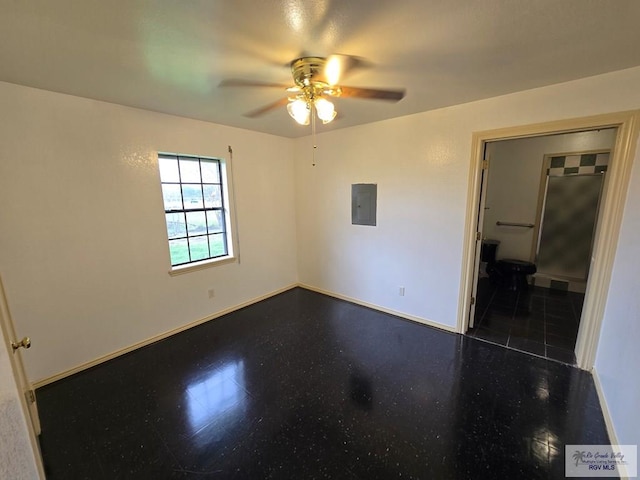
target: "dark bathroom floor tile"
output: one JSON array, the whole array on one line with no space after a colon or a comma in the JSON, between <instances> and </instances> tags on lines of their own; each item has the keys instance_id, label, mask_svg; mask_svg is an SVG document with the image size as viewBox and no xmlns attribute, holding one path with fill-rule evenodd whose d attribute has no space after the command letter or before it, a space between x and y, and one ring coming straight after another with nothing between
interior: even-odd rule
<instances>
[{"instance_id":1,"label":"dark bathroom floor tile","mask_svg":"<svg viewBox=\"0 0 640 480\"><path fill-rule=\"evenodd\" d=\"M520 338L527 339L544 344L545 338L544 328L536 329L532 328L525 324L518 323L518 318L510 330L510 336L513 338Z\"/></svg>"},{"instance_id":2,"label":"dark bathroom floor tile","mask_svg":"<svg viewBox=\"0 0 640 480\"><path fill-rule=\"evenodd\" d=\"M576 325L573 315L572 311L565 312L551 311L550 312L548 308L545 313L545 320L547 325L553 325L551 326L561 327L570 325Z\"/></svg>"},{"instance_id":3,"label":"dark bathroom floor tile","mask_svg":"<svg viewBox=\"0 0 640 480\"><path fill-rule=\"evenodd\" d=\"M511 348L525 352L532 353L541 356L546 356L546 349L545 344L537 341L526 339L528 338L522 338L510 336L507 346Z\"/></svg>"},{"instance_id":4,"label":"dark bathroom floor tile","mask_svg":"<svg viewBox=\"0 0 640 480\"><path fill-rule=\"evenodd\" d=\"M486 279L481 279L478 285L482 287L484 298L488 303L482 305L478 327L487 328L492 332L494 343L503 344L502 338L494 338L498 335L502 337L509 335L509 346L540 355L549 355L545 346L552 346L573 351L579 325L579 317L585 294L565 291L557 291L540 287L531 287L527 290L516 292L494 285ZM568 363L575 364L575 358L561 353L553 357L547 357L559 361L568 358ZM468 333L480 338L478 331Z\"/></svg>"},{"instance_id":5,"label":"dark bathroom floor tile","mask_svg":"<svg viewBox=\"0 0 640 480\"><path fill-rule=\"evenodd\" d=\"M548 358L555 360L572 365L575 365L576 361L575 354L573 349L567 349L555 347L551 345L547 345L546 349Z\"/></svg>"},{"instance_id":6,"label":"dark bathroom floor tile","mask_svg":"<svg viewBox=\"0 0 640 480\"><path fill-rule=\"evenodd\" d=\"M475 338L482 339L494 343L506 346L510 334L504 332L491 330L491 329L481 326L475 330L474 335Z\"/></svg>"},{"instance_id":7,"label":"dark bathroom floor tile","mask_svg":"<svg viewBox=\"0 0 640 480\"><path fill-rule=\"evenodd\" d=\"M560 325L554 324L546 324L546 335L552 335L566 337L575 339L577 335L577 326L574 324L566 323Z\"/></svg>"},{"instance_id":8,"label":"dark bathroom floor tile","mask_svg":"<svg viewBox=\"0 0 640 480\"><path fill-rule=\"evenodd\" d=\"M522 317L514 316L514 323L521 327L531 331L543 333L543 336L546 332L547 326L543 318L536 318Z\"/></svg>"},{"instance_id":9,"label":"dark bathroom floor tile","mask_svg":"<svg viewBox=\"0 0 640 480\"><path fill-rule=\"evenodd\" d=\"M571 338L562 336L552 335L546 335L546 344L552 346L569 350L573 350L575 347L575 338Z\"/></svg>"},{"instance_id":10,"label":"dark bathroom floor tile","mask_svg":"<svg viewBox=\"0 0 640 480\"><path fill-rule=\"evenodd\" d=\"M479 326L494 331L508 334L511 328L513 322L511 317L507 316L491 311L487 311L483 316L480 322Z\"/></svg>"},{"instance_id":11,"label":"dark bathroom floor tile","mask_svg":"<svg viewBox=\"0 0 640 480\"><path fill-rule=\"evenodd\" d=\"M513 311L514 316L529 318L527 317L544 319L544 306L537 307L528 303L519 303Z\"/></svg>"}]
</instances>

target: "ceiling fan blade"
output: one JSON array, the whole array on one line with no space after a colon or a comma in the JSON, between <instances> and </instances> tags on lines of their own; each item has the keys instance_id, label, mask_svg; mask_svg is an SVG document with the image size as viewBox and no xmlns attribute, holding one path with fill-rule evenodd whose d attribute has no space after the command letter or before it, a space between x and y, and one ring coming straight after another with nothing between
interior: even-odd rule
<instances>
[{"instance_id":1,"label":"ceiling fan blade","mask_svg":"<svg viewBox=\"0 0 640 480\"><path fill-rule=\"evenodd\" d=\"M275 110L288 104L290 99L286 98L283 98L278 100L267 105L252 111L245 113L244 116L251 118L256 118L265 114L273 110Z\"/></svg>"},{"instance_id":2,"label":"ceiling fan blade","mask_svg":"<svg viewBox=\"0 0 640 480\"><path fill-rule=\"evenodd\" d=\"M387 89L377 89L354 87L350 87L340 86L336 96L341 97L346 97L370 99L375 99L391 101L398 101L405 97L406 89L399 89L395 90Z\"/></svg>"},{"instance_id":3,"label":"ceiling fan blade","mask_svg":"<svg viewBox=\"0 0 640 480\"><path fill-rule=\"evenodd\" d=\"M250 80L236 79L227 79L229 80L224 80L217 86L222 87L265 87L286 89L292 86L290 85L277 83L263 82Z\"/></svg>"}]
</instances>

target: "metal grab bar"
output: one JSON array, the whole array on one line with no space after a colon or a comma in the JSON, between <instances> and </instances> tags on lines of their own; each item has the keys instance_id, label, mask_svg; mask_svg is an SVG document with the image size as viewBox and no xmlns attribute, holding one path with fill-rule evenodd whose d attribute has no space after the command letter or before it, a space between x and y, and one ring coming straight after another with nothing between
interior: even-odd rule
<instances>
[{"instance_id":1,"label":"metal grab bar","mask_svg":"<svg viewBox=\"0 0 640 480\"><path fill-rule=\"evenodd\" d=\"M496 224L498 226L511 226L515 227L534 228L535 226L536 225L529 223L506 222L497 221Z\"/></svg>"}]
</instances>

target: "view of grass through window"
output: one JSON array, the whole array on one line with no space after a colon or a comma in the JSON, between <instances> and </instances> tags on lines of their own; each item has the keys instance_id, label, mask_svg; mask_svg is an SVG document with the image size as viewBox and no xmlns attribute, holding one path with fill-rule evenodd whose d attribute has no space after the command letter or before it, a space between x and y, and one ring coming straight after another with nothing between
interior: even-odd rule
<instances>
[{"instance_id":1,"label":"view of grass through window","mask_svg":"<svg viewBox=\"0 0 640 480\"><path fill-rule=\"evenodd\" d=\"M222 175L220 161L216 159L159 154L159 165L171 261L171 265L175 266L228 255Z\"/></svg>"}]
</instances>

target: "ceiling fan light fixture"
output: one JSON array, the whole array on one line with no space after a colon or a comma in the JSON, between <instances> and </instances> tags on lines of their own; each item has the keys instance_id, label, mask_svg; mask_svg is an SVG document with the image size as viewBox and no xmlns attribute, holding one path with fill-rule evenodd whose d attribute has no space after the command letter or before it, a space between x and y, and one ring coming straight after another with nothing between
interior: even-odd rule
<instances>
[{"instance_id":1,"label":"ceiling fan light fixture","mask_svg":"<svg viewBox=\"0 0 640 480\"><path fill-rule=\"evenodd\" d=\"M324 98L321 97L316 99L314 103L317 114L319 119L325 124L329 123L335 118L337 113L333 104L333 103Z\"/></svg>"},{"instance_id":2,"label":"ceiling fan light fixture","mask_svg":"<svg viewBox=\"0 0 640 480\"><path fill-rule=\"evenodd\" d=\"M295 121L301 125L309 125L310 121L310 109L308 104L303 100L298 98L292 101L287 104L287 110L289 114Z\"/></svg>"},{"instance_id":3,"label":"ceiling fan light fixture","mask_svg":"<svg viewBox=\"0 0 640 480\"><path fill-rule=\"evenodd\" d=\"M342 74L349 71L363 63L359 58L347 55L331 55L327 57L306 56L293 60L290 65L294 85L290 86L284 84L251 80L231 79L222 81L219 86L234 87L275 87L286 90L289 95L244 115L250 118L256 118L286 105L288 113L298 124L315 126L316 117L325 124L332 122L337 117L334 105L326 98L352 98L380 100L395 102L402 100L405 95L405 89L388 89L353 87L340 85L339 80Z\"/></svg>"}]
</instances>

